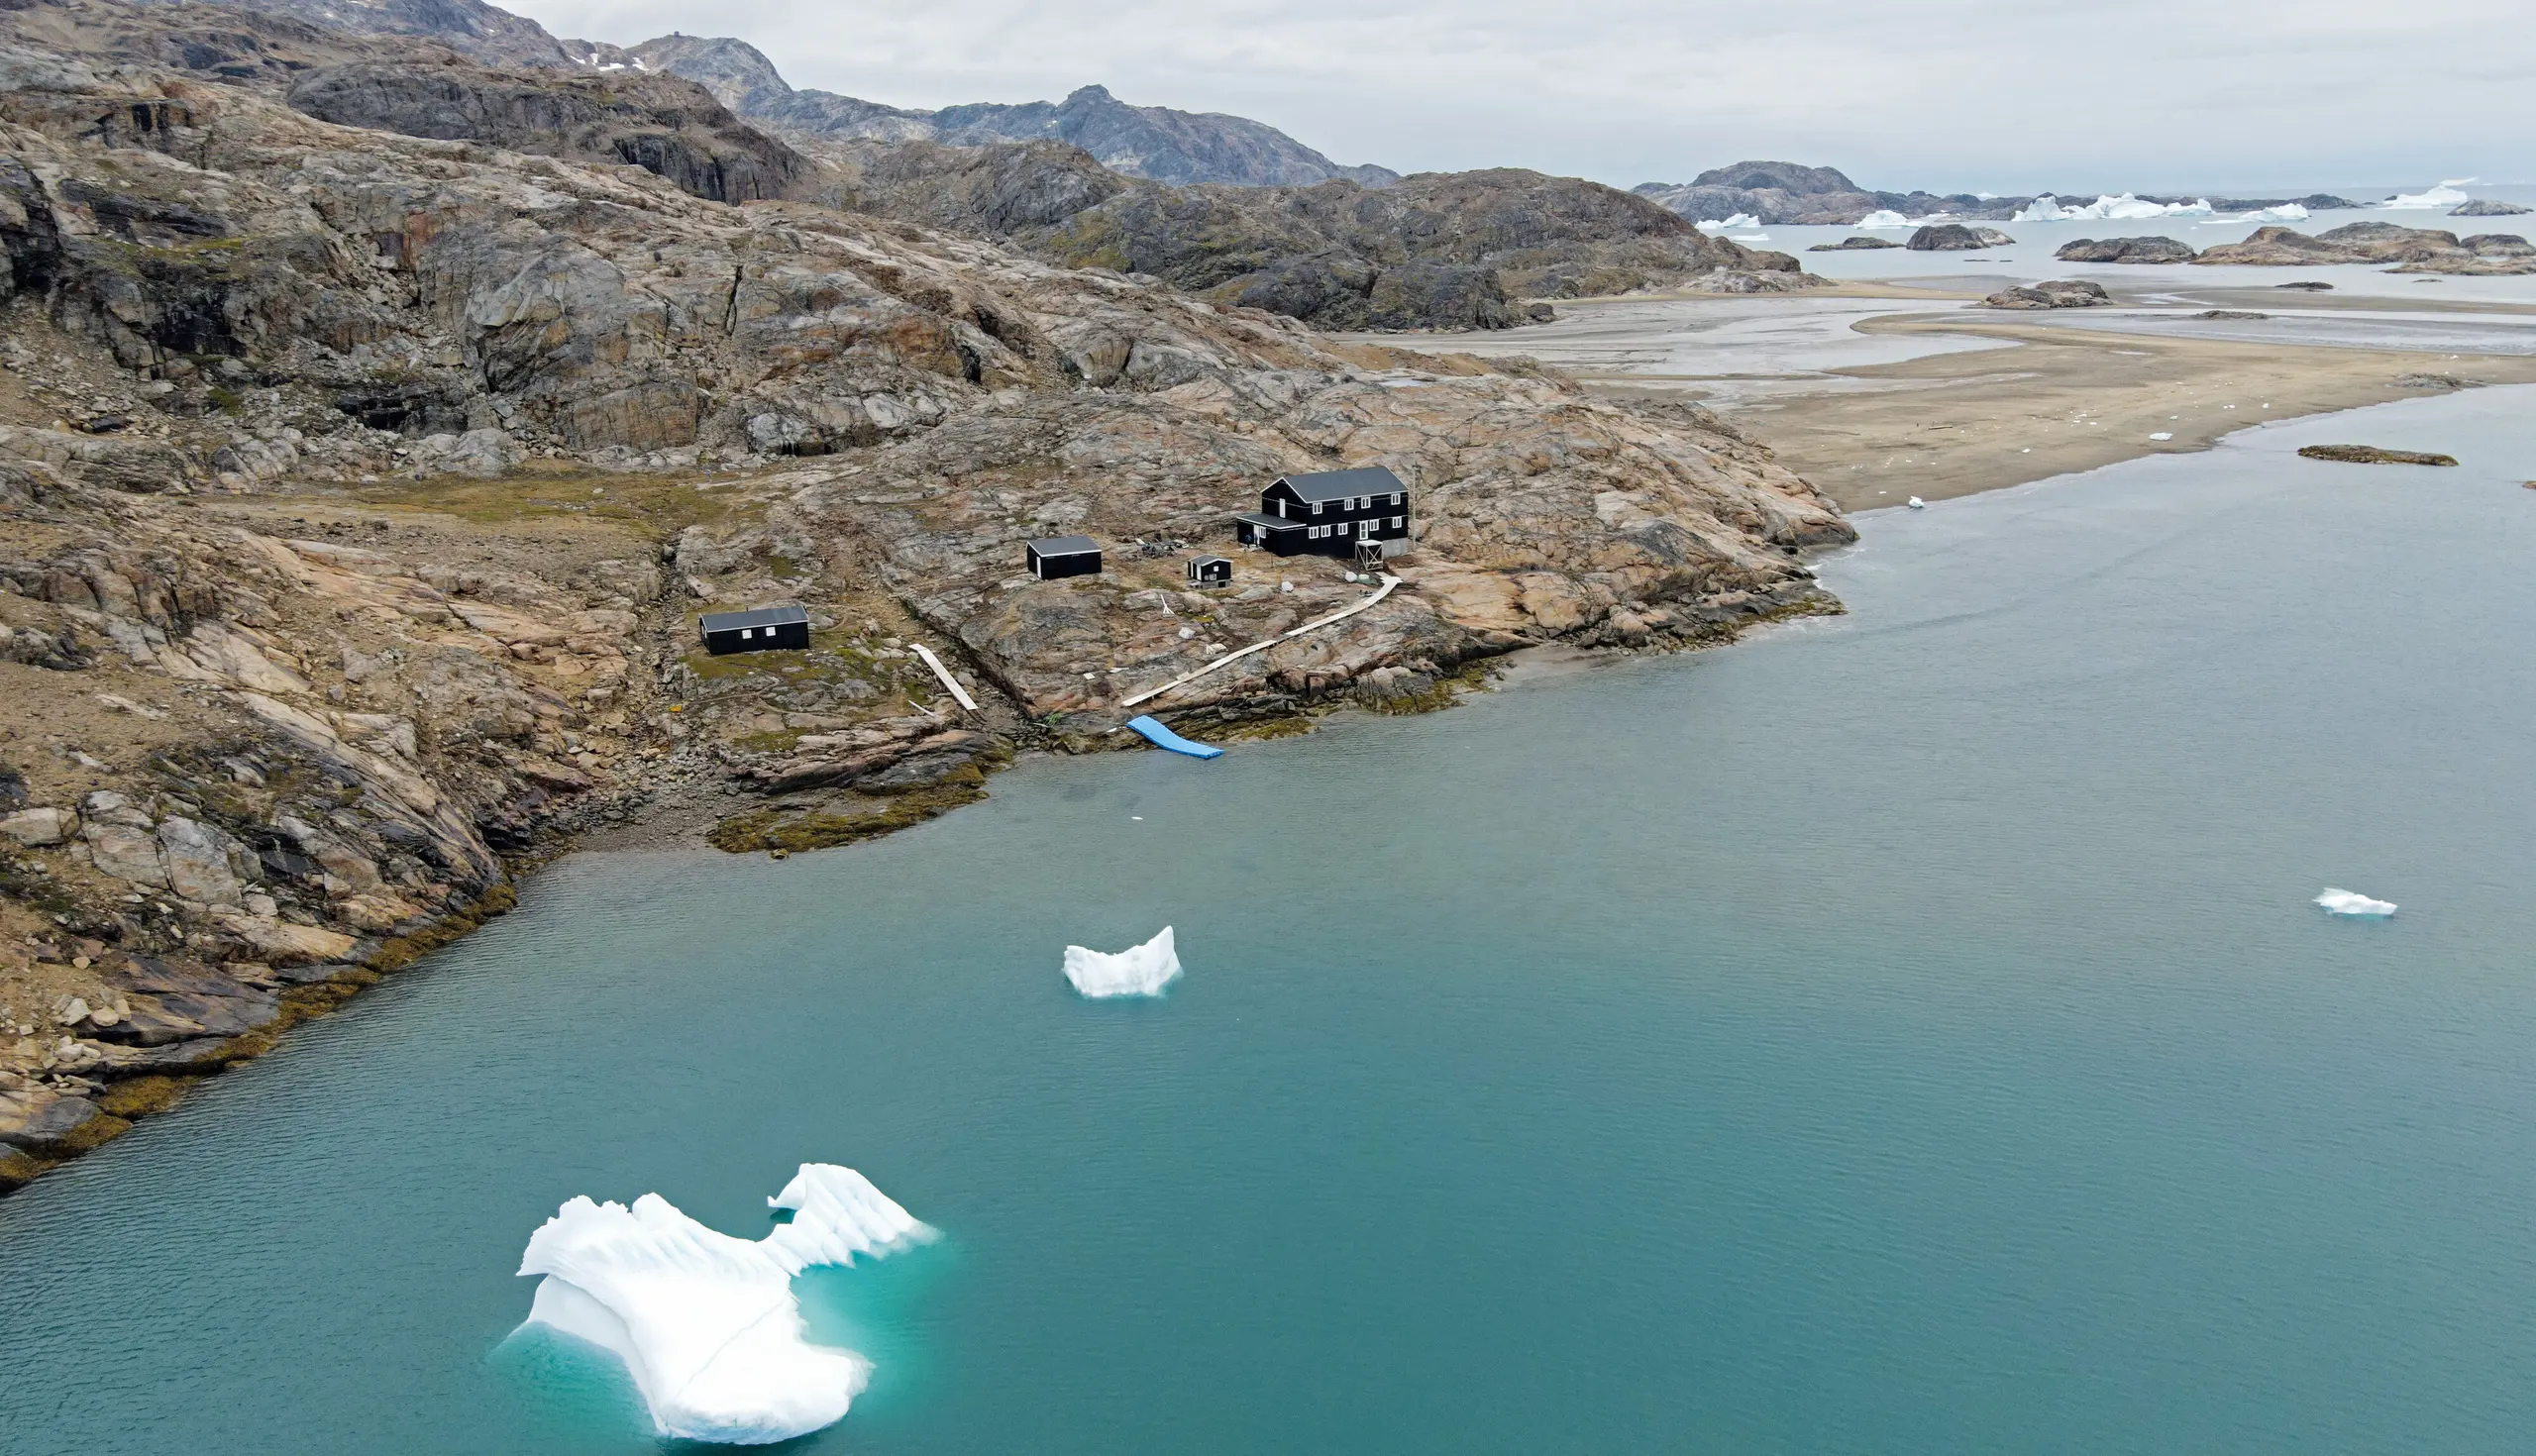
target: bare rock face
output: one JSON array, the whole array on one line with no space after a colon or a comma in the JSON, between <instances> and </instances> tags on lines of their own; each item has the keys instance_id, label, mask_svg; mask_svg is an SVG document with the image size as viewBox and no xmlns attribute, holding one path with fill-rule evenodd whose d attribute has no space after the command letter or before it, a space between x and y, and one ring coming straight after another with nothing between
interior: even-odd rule
<instances>
[{"instance_id":1,"label":"bare rock face","mask_svg":"<svg viewBox=\"0 0 2536 1456\"><path fill-rule=\"evenodd\" d=\"M2525 215L2536 209L2497 199L2472 199L2450 210L2447 215L2453 217L2478 217Z\"/></svg>"},{"instance_id":2,"label":"bare rock face","mask_svg":"<svg viewBox=\"0 0 2536 1456\"><path fill-rule=\"evenodd\" d=\"M2067 261L2139 263L2171 263L2193 261L2198 256L2195 250L2178 240L2160 236L2100 240L2082 239L2063 245L2056 254L2058 260Z\"/></svg>"},{"instance_id":3,"label":"bare rock face","mask_svg":"<svg viewBox=\"0 0 2536 1456\"><path fill-rule=\"evenodd\" d=\"M1903 245L1890 240L1863 235L1855 235L1838 242L1813 245L1807 252L1870 251L1901 248Z\"/></svg>"},{"instance_id":4,"label":"bare rock face","mask_svg":"<svg viewBox=\"0 0 2536 1456\"><path fill-rule=\"evenodd\" d=\"M738 122L702 87L679 77L641 72L608 76L548 72L508 73L453 65L424 70L398 63L361 62L314 71L291 88L287 99L292 108L325 121L424 138L480 142L514 151L571 159L640 165L693 195L729 204L787 196L809 180L812 165L798 154Z\"/></svg>"},{"instance_id":5,"label":"bare rock face","mask_svg":"<svg viewBox=\"0 0 2536 1456\"><path fill-rule=\"evenodd\" d=\"M2008 309L2051 309L2104 306L2113 302L2104 288L2088 280L2053 280L2034 285L2013 287L1988 296L1984 303L1990 307Z\"/></svg>"}]
</instances>

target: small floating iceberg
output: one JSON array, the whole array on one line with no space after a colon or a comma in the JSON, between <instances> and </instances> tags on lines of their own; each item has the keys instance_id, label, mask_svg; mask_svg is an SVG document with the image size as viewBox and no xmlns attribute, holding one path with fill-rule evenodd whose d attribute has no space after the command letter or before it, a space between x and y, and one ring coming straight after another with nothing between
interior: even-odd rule
<instances>
[{"instance_id":1,"label":"small floating iceberg","mask_svg":"<svg viewBox=\"0 0 2536 1456\"><path fill-rule=\"evenodd\" d=\"M1896 230L1911 227L1911 220L1899 212L1890 210L1879 210L1869 213L1851 226L1864 230Z\"/></svg>"},{"instance_id":2,"label":"small floating iceberg","mask_svg":"<svg viewBox=\"0 0 2536 1456\"><path fill-rule=\"evenodd\" d=\"M2326 887L2312 902L2335 915L2381 918L2391 916L2398 908L2395 903L2373 898L2364 894L2339 888Z\"/></svg>"},{"instance_id":3,"label":"small floating iceberg","mask_svg":"<svg viewBox=\"0 0 2536 1456\"><path fill-rule=\"evenodd\" d=\"M1758 226L1759 221L1754 215L1739 212L1724 219L1699 221L1694 226L1713 234L1737 227L1749 228Z\"/></svg>"},{"instance_id":4,"label":"small floating iceberg","mask_svg":"<svg viewBox=\"0 0 2536 1456\"><path fill-rule=\"evenodd\" d=\"M2010 219L2017 222L2040 222L2097 220L2141 220L2170 216L2207 216L2215 210L2206 198L2186 203L2162 203L2146 200L2126 191L2122 196L2100 195L2094 203L2063 207L2052 194L2040 195Z\"/></svg>"},{"instance_id":5,"label":"small floating iceberg","mask_svg":"<svg viewBox=\"0 0 2536 1456\"><path fill-rule=\"evenodd\" d=\"M1182 968L1176 954L1173 927L1166 926L1150 941L1115 954L1098 952L1070 944L1065 951L1064 974L1078 992L1088 998L1160 995L1167 985L1181 976Z\"/></svg>"},{"instance_id":6,"label":"small floating iceberg","mask_svg":"<svg viewBox=\"0 0 2536 1456\"><path fill-rule=\"evenodd\" d=\"M527 1321L591 1342L618 1356L636 1383L660 1436L731 1444L769 1444L806 1434L838 1421L868 1383L871 1363L853 1351L808 1344L790 1281L805 1268L885 1255L936 1235L849 1167L806 1163L769 1205L793 1211L793 1219L754 1242L705 1228L654 1193L626 1204L575 1196L531 1236L518 1273L542 1277Z\"/></svg>"}]
</instances>

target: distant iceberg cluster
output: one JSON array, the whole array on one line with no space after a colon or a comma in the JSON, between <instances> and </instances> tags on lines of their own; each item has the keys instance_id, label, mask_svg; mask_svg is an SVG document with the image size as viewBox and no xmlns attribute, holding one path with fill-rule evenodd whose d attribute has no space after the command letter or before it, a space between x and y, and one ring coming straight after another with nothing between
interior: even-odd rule
<instances>
[{"instance_id":1,"label":"distant iceberg cluster","mask_svg":"<svg viewBox=\"0 0 2536 1456\"><path fill-rule=\"evenodd\" d=\"M2306 206L2293 202L2286 202L2277 205L2264 208L2233 217L2222 215L2205 219L2200 225L2205 226L2252 223L2259 224L2284 223L2308 220L2311 215Z\"/></svg>"},{"instance_id":2,"label":"distant iceberg cluster","mask_svg":"<svg viewBox=\"0 0 2536 1456\"><path fill-rule=\"evenodd\" d=\"M2395 903L2340 888L2327 887L2312 902L2336 915L2381 918L2391 916L2398 908Z\"/></svg>"},{"instance_id":3,"label":"distant iceberg cluster","mask_svg":"<svg viewBox=\"0 0 2536 1456\"><path fill-rule=\"evenodd\" d=\"M2379 204L2381 208L2392 210L2414 210L2447 209L2472 199L2460 188L2478 182L2480 178L2468 177L2444 180L2425 192L2417 194L2399 194Z\"/></svg>"},{"instance_id":4,"label":"distant iceberg cluster","mask_svg":"<svg viewBox=\"0 0 2536 1456\"><path fill-rule=\"evenodd\" d=\"M2120 196L2100 195L2094 203L2063 207L2051 193L2039 196L2015 214L2012 222L2039 222L2102 220L2140 220L2176 216L2208 216L2215 210L2205 198L2185 203L2161 203L2145 200L2127 192Z\"/></svg>"},{"instance_id":5,"label":"distant iceberg cluster","mask_svg":"<svg viewBox=\"0 0 2536 1456\"><path fill-rule=\"evenodd\" d=\"M769 1444L823 1428L843 1417L868 1381L871 1364L854 1351L809 1345L790 1282L805 1268L881 1256L936 1236L852 1168L807 1163L769 1204L795 1215L758 1242L732 1237L699 1224L654 1193L628 1205L575 1196L532 1235L520 1265L521 1276L543 1276L527 1320L599 1345L618 1356L634 1379L661 1436L732 1444Z\"/></svg>"},{"instance_id":6,"label":"distant iceberg cluster","mask_svg":"<svg viewBox=\"0 0 2536 1456\"><path fill-rule=\"evenodd\" d=\"M1064 955L1064 975L1079 993L1089 998L1160 995L1165 988L1183 973L1176 953L1173 927L1166 926L1150 941L1113 955L1069 944Z\"/></svg>"}]
</instances>

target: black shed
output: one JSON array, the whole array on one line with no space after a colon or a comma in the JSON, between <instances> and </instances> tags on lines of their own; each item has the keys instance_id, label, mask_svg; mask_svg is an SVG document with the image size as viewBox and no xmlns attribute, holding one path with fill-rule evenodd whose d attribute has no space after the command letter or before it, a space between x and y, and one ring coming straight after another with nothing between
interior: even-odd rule
<instances>
[{"instance_id":1,"label":"black shed","mask_svg":"<svg viewBox=\"0 0 2536 1456\"><path fill-rule=\"evenodd\" d=\"M1191 559L1187 565L1188 579L1191 585L1205 587L1230 584L1233 564L1227 559L1217 556L1203 556Z\"/></svg>"},{"instance_id":2,"label":"black shed","mask_svg":"<svg viewBox=\"0 0 2536 1456\"><path fill-rule=\"evenodd\" d=\"M810 647L810 627L804 608L794 603L736 612L704 614L699 617L700 633L708 654L715 655L786 649L804 650Z\"/></svg>"},{"instance_id":3,"label":"black shed","mask_svg":"<svg viewBox=\"0 0 2536 1456\"><path fill-rule=\"evenodd\" d=\"M1033 540L1025 544L1026 565L1033 575L1041 580L1100 573L1103 569L1102 551L1091 537L1077 535Z\"/></svg>"}]
</instances>

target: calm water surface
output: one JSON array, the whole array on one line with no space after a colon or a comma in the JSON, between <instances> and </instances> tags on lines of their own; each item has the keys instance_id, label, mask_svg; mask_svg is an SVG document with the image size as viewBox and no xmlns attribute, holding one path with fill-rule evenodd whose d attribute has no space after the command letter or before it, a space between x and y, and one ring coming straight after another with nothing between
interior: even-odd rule
<instances>
[{"instance_id":1,"label":"calm water surface","mask_svg":"<svg viewBox=\"0 0 2536 1456\"><path fill-rule=\"evenodd\" d=\"M818 1329L877 1358L878 1382L845 1422L788 1449L825 1453L2524 1452L2536 1422L2536 898L2530 894L2536 618L2536 395L2491 389L2245 436L2228 447L1866 521L1866 544L1827 569L1854 615L1762 635L1736 649L1540 678L1426 719L1352 721L1205 764L1155 753L1027 765L996 780L994 801L885 843L789 861L586 855L537 878L518 912L0 1208L0 1448L19 1453L639 1453L656 1448L622 1379L575 1345L512 1331L532 1291L511 1274L527 1234L567 1196L661 1193L712 1225L754 1237L795 1163L848 1162L946 1233L942 1245L803 1282ZM1068 940L1111 949L1176 924L1189 977L1160 1004L1085 1004L1057 974ZM2455 452L2455 471L2319 466L2287 452L2327 437ZM2328 884L2401 901L2391 924L2333 922L2305 902Z\"/></svg>"}]
</instances>

